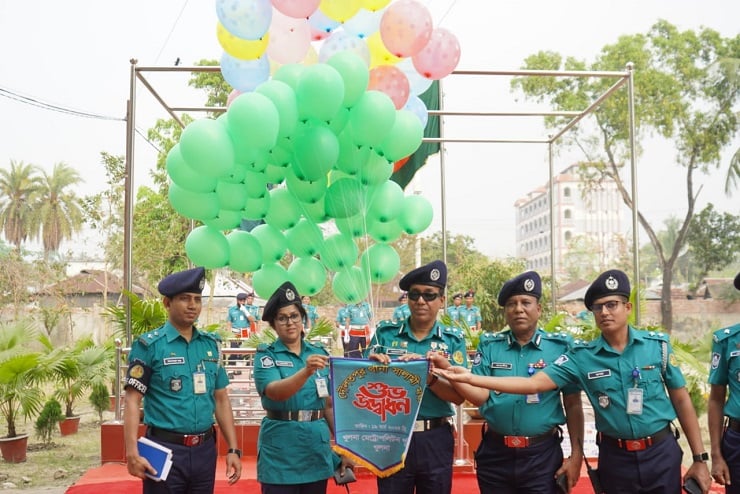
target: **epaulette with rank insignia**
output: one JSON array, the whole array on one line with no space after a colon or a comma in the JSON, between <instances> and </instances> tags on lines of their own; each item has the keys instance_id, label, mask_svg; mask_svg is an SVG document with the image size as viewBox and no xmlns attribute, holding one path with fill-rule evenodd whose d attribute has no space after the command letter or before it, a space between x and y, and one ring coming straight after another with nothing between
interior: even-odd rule
<instances>
[{"instance_id":1,"label":"epaulette with rank insignia","mask_svg":"<svg viewBox=\"0 0 740 494\"><path fill-rule=\"evenodd\" d=\"M384 320L377 323L376 327L376 331L386 330L390 328L396 330L400 328L404 321L395 322L391 320Z\"/></svg>"},{"instance_id":2,"label":"epaulette with rank insignia","mask_svg":"<svg viewBox=\"0 0 740 494\"><path fill-rule=\"evenodd\" d=\"M256 350L259 351L266 351L269 347L269 345L265 343L259 343L257 346Z\"/></svg>"},{"instance_id":3,"label":"epaulette with rank insignia","mask_svg":"<svg viewBox=\"0 0 740 494\"><path fill-rule=\"evenodd\" d=\"M572 336L570 334L563 332L545 332L544 337L550 341L559 342L565 345L569 345L572 344L573 340Z\"/></svg>"},{"instance_id":4,"label":"epaulette with rank insignia","mask_svg":"<svg viewBox=\"0 0 740 494\"><path fill-rule=\"evenodd\" d=\"M728 338L737 334L740 332L740 323L728 327L722 328L718 330L713 333L713 338L715 342L718 342Z\"/></svg>"},{"instance_id":5,"label":"epaulette with rank insignia","mask_svg":"<svg viewBox=\"0 0 740 494\"><path fill-rule=\"evenodd\" d=\"M572 348L575 350L579 350L593 347L594 341L588 341L580 339L575 339L573 342Z\"/></svg>"},{"instance_id":6,"label":"epaulette with rank insignia","mask_svg":"<svg viewBox=\"0 0 740 494\"><path fill-rule=\"evenodd\" d=\"M465 339L463 332L458 328L453 326L445 326L443 325L442 331L446 334L452 335L453 336L461 340Z\"/></svg>"},{"instance_id":7,"label":"epaulette with rank insignia","mask_svg":"<svg viewBox=\"0 0 740 494\"><path fill-rule=\"evenodd\" d=\"M643 331L643 333L646 338L661 341L669 342L669 337L666 333L662 332L654 331L650 330L652 331Z\"/></svg>"},{"instance_id":8,"label":"epaulette with rank insignia","mask_svg":"<svg viewBox=\"0 0 740 494\"><path fill-rule=\"evenodd\" d=\"M163 326L156 329L143 334L138 338L138 342L145 346L149 346L150 345L164 336Z\"/></svg>"}]
</instances>

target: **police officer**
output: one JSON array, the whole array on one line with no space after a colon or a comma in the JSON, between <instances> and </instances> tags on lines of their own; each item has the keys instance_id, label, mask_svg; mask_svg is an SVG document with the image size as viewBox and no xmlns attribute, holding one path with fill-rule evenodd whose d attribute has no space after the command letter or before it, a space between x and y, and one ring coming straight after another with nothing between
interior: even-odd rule
<instances>
[{"instance_id":1,"label":"police officer","mask_svg":"<svg viewBox=\"0 0 740 494\"><path fill-rule=\"evenodd\" d=\"M720 485L725 485L727 494L740 494L740 350L740 323L715 331L713 341L711 367L709 375L709 382L711 386L708 409L708 423L711 447L712 469L712 476ZM734 279L734 287L740 291L740 272Z\"/></svg>"},{"instance_id":2,"label":"police officer","mask_svg":"<svg viewBox=\"0 0 740 494\"><path fill-rule=\"evenodd\" d=\"M348 357L360 358L367 347L367 342L370 331L370 321L373 316L370 306L366 301L361 301L354 304L348 305L346 309L345 316L347 320L345 324L348 328L349 340L345 346L345 356Z\"/></svg>"},{"instance_id":3,"label":"police officer","mask_svg":"<svg viewBox=\"0 0 740 494\"><path fill-rule=\"evenodd\" d=\"M480 309L474 305L474 298L475 292L472 290L468 290L465 295L465 306L458 307L458 320L464 321L471 330L480 330L481 328L482 319Z\"/></svg>"},{"instance_id":4,"label":"police officer","mask_svg":"<svg viewBox=\"0 0 740 494\"><path fill-rule=\"evenodd\" d=\"M469 402L479 406L480 413L485 419L484 436L475 454L476 470L480 491L502 493L541 493L554 494L558 492L555 479L559 474L566 474L565 480L570 489L579 481L582 461L583 417L580 390L575 384L563 387L563 400L561 405L561 393L557 391L520 395L492 393L488 389L452 383ZM563 333L549 333L538 327L541 310L540 298L542 290L541 279L538 273L530 270L505 282L498 295L498 304L503 307L508 329L495 334L487 333L482 336L472 368L472 374L483 376L514 376L529 377L548 366L571 346L573 338ZM567 418L572 455L563 465L561 426Z\"/></svg>"},{"instance_id":5,"label":"police officer","mask_svg":"<svg viewBox=\"0 0 740 494\"><path fill-rule=\"evenodd\" d=\"M317 320L318 320L318 314L316 306L311 305L309 296L304 295L301 300L303 307L306 312L306 317L304 321L304 327L307 332L314 328Z\"/></svg>"},{"instance_id":6,"label":"police officer","mask_svg":"<svg viewBox=\"0 0 740 494\"><path fill-rule=\"evenodd\" d=\"M230 343L230 348L240 348L241 342L237 340L243 336L245 336L249 333L250 321L252 317L246 309L247 293L241 292L236 295L236 305L228 307L227 318L227 327L232 333L232 339ZM242 359L239 354L231 354L227 359L232 362ZM241 370L234 373L241 374Z\"/></svg>"},{"instance_id":7,"label":"police officer","mask_svg":"<svg viewBox=\"0 0 740 494\"><path fill-rule=\"evenodd\" d=\"M576 341L572 349L531 377L484 377L467 372L457 373L455 369L435 371L447 378L506 393L531 394L544 392L577 382L586 393L594 408L599 448L599 477L606 494L644 492L673 494L681 492L681 449L670 424L677 416L693 454L693 461L683 478L694 477L706 494L712 482L706 464L708 456L704 449L696 414L685 386L685 381L667 335L658 332L637 330L627 323L632 307L630 300L630 284L626 274L618 270L608 270L597 277L584 296L585 305L594 315L595 321L601 331L601 336L592 342Z\"/></svg>"},{"instance_id":8,"label":"police officer","mask_svg":"<svg viewBox=\"0 0 740 494\"><path fill-rule=\"evenodd\" d=\"M399 296L398 301L402 304L397 307L394 310L392 317L393 322L397 323L409 317L411 313L408 304L408 296L406 292L404 292Z\"/></svg>"},{"instance_id":9,"label":"police officer","mask_svg":"<svg viewBox=\"0 0 740 494\"><path fill-rule=\"evenodd\" d=\"M258 441L257 479L261 484L261 494L324 493L329 479L339 462L330 445L331 404L329 397L329 354L322 346L305 340L302 321L306 314L295 286L286 281L273 294L264 306L263 318L276 332L278 339L269 345L259 345L255 356L254 381L266 414L261 423Z\"/></svg>"},{"instance_id":10,"label":"police officer","mask_svg":"<svg viewBox=\"0 0 740 494\"><path fill-rule=\"evenodd\" d=\"M449 316L453 322L459 320L459 310L462 303L463 298L462 293L455 293L452 298L453 298L453 305L448 307L447 307L446 311Z\"/></svg>"},{"instance_id":11,"label":"police officer","mask_svg":"<svg viewBox=\"0 0 740 494\"><path fill-rule=\"evenodd\" d=\"M443 294L446 283L447 269L443 261L435 261L408 272L399 282L399 287L408 293L411 316L398 323L387 321L379 324L366 354L368 358L387 364L393 359L406 360L427 357L441 365L467 366L464 336L455 328L445 327L437 321L437 315L444 307L445 298ZM449 383L430 374L420 407L403 469L388 477L377 479L378 494L411 494L415 492L427 494L449 494L451 490L454 445L453 428L450 421L455 412L450 403L461 404L464 400Z\"/></svg>"},{"instance_id":12,"label":"police officer","mask_svg":"<svg viewBox=\"0 0 740 494\"><path fill-rule=\"evenodd\" d=\"M229 448L226 458L228 481L232 485L241 477L241 452L238 448L233 416L227 389L228 377L220 362L220 340L217 334L199 331L194 325L202 310L201 295L205 278L205 270L199 267L166 276L158 285L168 317L167 322L159 328L143 335L132 344L125 386L124 434L128 473L143 479L143 493L187 492L212 494L214 488L217 457L214 416ZM145 476L156 473L147 460L138 454L137 438L140 419L139 411L144 395L144 422L147 426L146 437L173 450L172 466L166 481L156 482Z\"/></svg>"},{"instance_id":13,"label":"police officer","mask_svg":"<svg viewBox=\"0 0 740 494\"><path fill-rule=\"evenodd\" d=\"M250 324L250 336L257 333L259 328L260 315L259 314L259 306L254 304L254 292L247 292L246 302L244 306L247 313Z\"/></svg>"}]
</instances>

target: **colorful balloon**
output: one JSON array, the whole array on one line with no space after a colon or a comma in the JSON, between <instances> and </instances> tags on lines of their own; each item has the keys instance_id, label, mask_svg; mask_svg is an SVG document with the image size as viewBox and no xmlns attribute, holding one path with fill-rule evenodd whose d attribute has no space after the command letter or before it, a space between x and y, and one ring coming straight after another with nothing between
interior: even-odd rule
<instances>
[{"instance_id":1,"label":"colorful balloon","mask_svg":"<svg viewBox=\"0 0 740 494\"><path fill-rule=\"evenodd\" d=\"M320 0L271 0L272 3L276 10L287 16L298 18L307 18L315 12L319 6Z\"/></svg>"},{"instance_id":2,"label":"colorful balloon","mask_svg":"<svg viewBox=\"0 0 740 494\"><path fill-rule=\"evenodd\" d=\"M400 62L401 58L394 55L384 45L379 32L377 32L366 38L367 45L370 53L370 62L369 67L371 68L382 65L394 65Z\"/></svg>"},{"instance_id":3,"label":"colorful balloon","mask_svg":"<svg viewBox=\"0 0 740 494\"><path fill-rule=\"evenodd\" d=\"M325 14L328 17L341 23L345 22L354 16L361 8L360 0L321 0L319 7L319 10Z\"/></svg>"},{"instance_id":4,"label":"colorful balloon","mask_svg":"<svg viewBox=\"0 0 740 494\"><path fill-rule=\"evenodd\" d=\"M426 6L415 0L398 0L390 5L385 10L380 23L379 32L384 45L395 57L410 57L420 52L429 41L433 28L432 16Z\"/></svg>"},{"instance_id":5,"label":"colorful balloon","mask_svg":"<svg viewBox=\"0 0 740 494\"><path fill-rule=\"evenodd\" d=\"M381 21L384 11L382 10L374 10L360 9L354 16L343 24L344 31L350 35L361 39L366 38L379 31Z\"/></svg>"},{"instance_id":6,"label":"colorful balloon","mask_svg":"<svg viewBox=\"0 0 740 494\"><path fill-rule=\"evenodd\" d=\"M370 50L364 40L348 34L342 30L338 30L331 33L324 41L319 51L319 62L326 62L335 55L342 52L347 51L353 52L365 62L366 67L370 65L371 57Z\"/></svg>"},{"instance_id":7,"label":"colorful balloon","mask_svg":"<svg viewBox=\"0 0 740 494\"><path fill-rule=\"evenodd\" d=\"M269 0L216 0L216 12L219 20L229 32L243 39L256 40L264 36L270 25L273 10Z\"/></svg>"},{"instance_id":8,"label":"colorful balloon","mask_svg":"<svg viewBox=\"0 0 740 494\"><path fill-rule=\"evenodd\" d=\"M383 92L390 97L393 102L396 109L402 109L408 100L410 90L408 81L404 73L395 66L381 65L370 70L369 75L368 90L375 90Z\"/></svg>"},{"instance_id":9,"label":"colorful balloon","mask_svg":"<svg viewBox=\"0 0 740 494\"><path fill-rule=\"evenodd\" d=\"M455 35L449 31L443 28L437 28L433 30L431 38L425 47L418 53L412 57L413 64L416 69L423 77L433 80L438 80L450 74L456 67L460 58L460 45Z\"/></svg>"},{"instance_id":10,"label":"colorful balloon","mask_svg":"<svg viewBox=\"0 0 740 494\"><path fill-rule=\"evenodd\" d=\"M232 34L219 22L217 25L217 38L224 51L233 57L242 60L255 60L264 54L268 45L269 37L269 33L263 37L256 40L249 40L240 38Z\"/></svg>"},{"instance_id":11,"label":"colorful balloon","mask_svg":"<svg viewBox=\"0 0 740 494\"><path fill-rule=\"evenodd\" d=\"M287 16L278 11L273 13L272 23L269 30L269 43L267 47L267 53L271 59L275 62L283 64L287 64L300 62L305 56L310 45L311 38L310 29L306 18L296 18Z\"/></svg>"},{"instance_id":12,"label":"colorful balloon","mask_svg":"<svg viewBox=\"0 0 740 494\"><path fill-rule=\"evenodd\" d=\"M215 269L223 267L227 265L229 261L229 245L225 237L220 231L207 226L201 226L192 230L188 235L185 241L185 252L194 265L202 266L208 269Z\"/></svg>"},{"instance_id":13,"label":"colorful balloon","mask_svg":"<svg viewBox=\"0 0 740 494\"><path fill-rule=\"evenodd\" d=\"M222 75L227 83L228 83L234 88L244 93L252 91L260 84L268 80L270 73L270 65L266 53L254 60L241 60L230 55L224 51L221 58L220 65Z\"/></svg>"}]
</instances>

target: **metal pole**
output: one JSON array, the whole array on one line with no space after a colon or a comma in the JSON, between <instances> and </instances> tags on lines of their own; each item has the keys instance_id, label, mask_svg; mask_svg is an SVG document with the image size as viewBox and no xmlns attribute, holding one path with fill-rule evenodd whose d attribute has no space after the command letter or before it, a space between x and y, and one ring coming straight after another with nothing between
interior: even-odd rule
<instances>
[{"instance_id":1,"label":"metal pole","mask_svg":"<svg viewBox=\"0 0 740 494\"><path fill-rule=\"evenodd\" d=\"M447 265L447 240L446 201L445 156L444 125L444 118L440 115L439 118L440 150L439 148L440 160L440 185L441 203L440 207L442 236L442 248L443 262ZM444 97L442 80L439 80L438 89L439 93L438 95L440 111L444 110Z\"/></svg>"},{"instance_id":2,"label":"metal pole","mask_svg":"<svg viewBox=\"0 0 740 494\"><path fill-rule=\"evenodd\" d=\"M550 241L551 287L551 301L553 316L556 312L556 294L555 279L556 269L555 264L556 260L555 253L555 227L554 223L555 213L555 191L553 153L553 143L551 140L548 146L548 157L550 184L549 192L550 198L549 204L550 206Z\"/></svg>"},{"instance_id":3,"label":"metal pole","mask_svg":"<svg viewBox=\"0 0 740 494\"><path fill-rule=\"evenodd\" d=\"M116 377L114 385L114 393L115 397L114 401L115 411L114 409L116 423L121 421L121 405L120 401L121 387L121 368L122 346L122 342L120 338L115 338L116 368Z\"/></svg>"},{"instance_id":4,"label":"metal pole","mask_svg":"<svg viewBox=\"0 0 740 494\"><path fill-rule=\"evenodd\" d=\"M125 190L124 205L124 241L123 264L123 277L124 287L130 294L132 290L132 250L133 228L133 192L134 156L135 106L136 68L137 60L132 58L130 62L130 94L127 107L125 178L124 186ZM132 339L131 302L129 298L124 296L126 336L126 345L131 347Z\"/></svg>"},{"instance_id":5,"label":"metal pole","mask_svg":"<svg viewBox=\"0 0 740 494\"><path fill-rule=\"evenodd\" d=\"M635 302L634 306L635 314L635 323L639 326L641 313L640 308L640 277L638 227L639 227L638 216L637 177L635 142L635 120L634 97L634 64L630 62L625 66L628 73L628 99L629 121L629 137L631 180L632 209L633 249L633 263L634 265L633 284L635 292Z\"/></svg>"}]
</instances>

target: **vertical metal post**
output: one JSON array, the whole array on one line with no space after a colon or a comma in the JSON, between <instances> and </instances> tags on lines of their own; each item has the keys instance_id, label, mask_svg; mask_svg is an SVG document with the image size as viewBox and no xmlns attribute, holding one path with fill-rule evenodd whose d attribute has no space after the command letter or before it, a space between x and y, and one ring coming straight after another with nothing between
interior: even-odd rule
<instances>
[{"instance_id":1,"label":"vertical metal post","mask_svg":"<svg viewBox=\"0 0 740 494\"><path fill-rule=\"evenodd\" d=\"M550 183L549 192L550 220L550 235L551 285L551 302L553 316L556 312L556 287L555 283L556 277L556 269L555 244L556 240L555 235L555 194L554 171L553 148L552 135L549 135L548 150L548 159Z\"/></svg>"},{"instance_id":2,"label":"vertical metal post","mask_svg":"<svg viewBox=\"0 0 740 494\"><path fill-rule=\"evenodd\" d=\"M115 341L116 366L114 387L113 391L115 396L114 402L115 410L114 409L116 423L121 421L121 405L120 401L121 393L121 368L122 346L122 342L120 338L116 338Z\"/></svg>"},{"instance_id":3,"label":"vertical metal post","mask_svg":"<svg viewBox=\"0 0 740 494\"><path fill-rule=\"evenodd\" d=\"M635 140L635 121L634 98L634 64L630 62L626 64L626 69L629 74L628 81L628 100L630 163L631 177L632 213L632 218L633 240L632 238L634 272L633 277L633 285L635 292L635 302L634 306L635 316L635 324L639 326L641 313L640 306L640 276L639 253L639 236L637 180Z\"/></svg>"},{"instance_id":4,"label":"vertical metal post","mask_svg":"<svg viewBox=\"0 0 740 494\"><path fill-rule=\"evenodd\" d=\"M440 160L440 168L441 182L440 186L441 202L440 208L442 235L442 246L443 262L447 265L447 248L446 193L445 149L444 128L444 117L441 113L439 117L440 150L439 148ZM444 97L442 80L439 80L438 88L439 94L438 93L440 113L444 111Z\"/></svg>"},{"instance_id":5,"label":"vertical metal post","mask_svg":"<svg viewBox=\"0 0 740 494\"><path fill-rule=\"evenodd\" d=\"M138 60L131 58L130 62L131 66L130 73L130 94L127 107L125 178L124 186L125 190L124 205L124 241L123 264L123 277L124 287L128 292L132 292L132 254L133 220L134 154L135 108L136 65ZM131 346L132 340L131 302L129 297L124 297L125 311L126 341L127 346Z\"/></svg>"}]
</instances>

